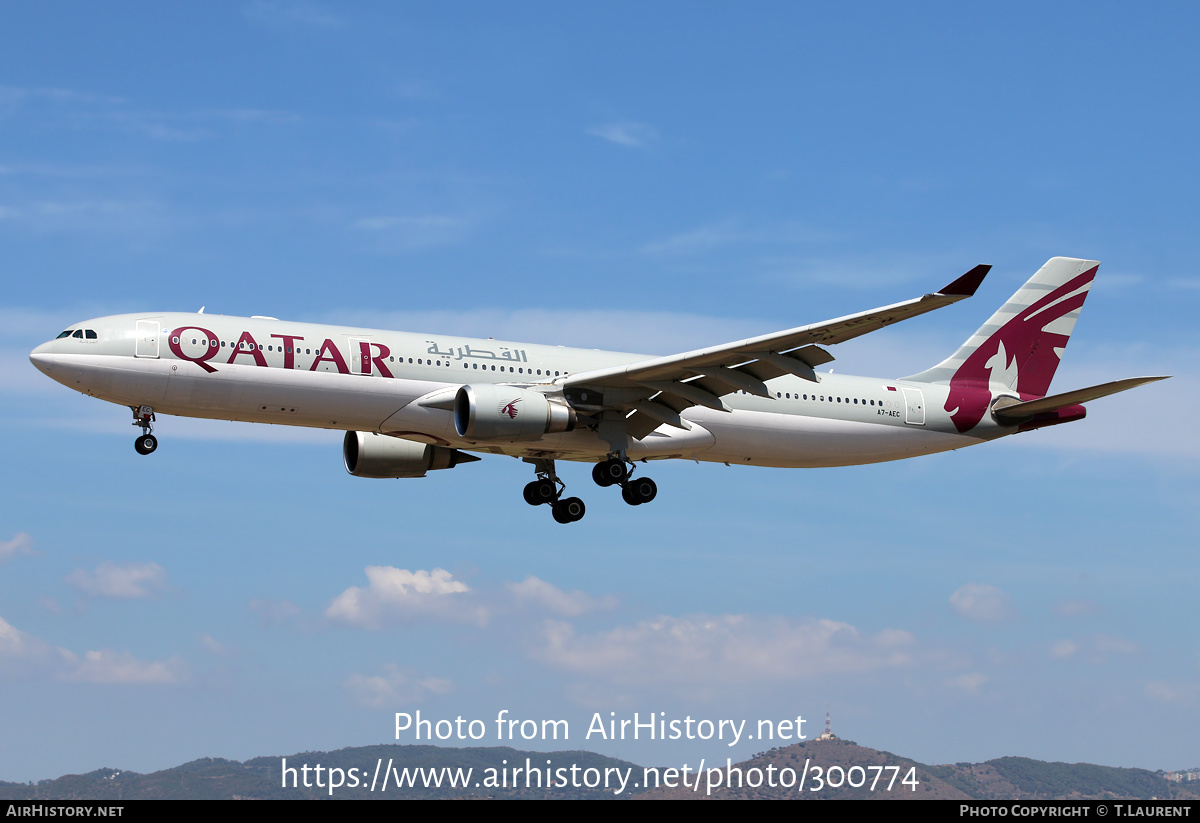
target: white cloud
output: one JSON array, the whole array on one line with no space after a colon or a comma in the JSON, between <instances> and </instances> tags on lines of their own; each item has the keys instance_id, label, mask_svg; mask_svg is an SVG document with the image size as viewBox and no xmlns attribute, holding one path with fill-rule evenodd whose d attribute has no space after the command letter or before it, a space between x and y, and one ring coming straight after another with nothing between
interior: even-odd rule
<instances>
[{"instance_id":1,"label":"white cloud","mask_svg":"<svg viewBox=\"0 0 1200 823\"><path fill-rule=\"evenodd\" d=\"M43 642L17 629L0 617L0 658L7 657L25 657L43 653L47 647Z\"/></svg>"},{"instance_id":2,"label":"white cloud","mask_svg":"<svg viewBox=\"0 0 1200 823\"><path fill-rule=\"evenodd\" d=\"M989 679L987 676L977 672L972 672L961 675L950 680L949 685L967 692L971 694L976 694L979 690Z\"/></svg>"},{"instance_id":3,"label":"white cloud","mask_svg":"<svg viewBox=\"0 0 1200 823\"><path fill-rule=\"evenodd\" d=\"M1096 634L1083 641L1065 639L1055 642L1050 650L1050 656L1055 659L1065 659L1074 657L1081 652L1087 652L1087 661L1093 664L1103 664L1110 656L1117 655L1131 656L1140 654L1142 650L1140 645L1127 639L1110 635Z\"/></svg>"},{"instance_id":4,"label":"white cloud","mask_svg":"<svg viewBox=\"0 0 1200 823\"><path fill-rule=\"evenodd\" d=\"M32 555L37 553L32 550L33 541L30 535L22 532L15 535L13 539L9 541L0 541L0 564L4 563L16 556L20 554L27 555Z\"/></svg>"},{"instance_id":5,"label":"white cloud","mask_svg":"<svg viewBox=\"0 0 1200 823\"><path fill-rule=\"evenodd\" d=\"M764 280L790 286L810 287L814 284L822 284L854 290L875 292L908 284L917 284L920 288L936 287L949 282L970 268L972 256L952 251L918 254L889 250L883 252L863 254L843 254L826 256L808 255L780 256L770 261L773 272ZM829 235L823 236L810 231L813 240L840 239ZM963 329L968 334L972 329Z\"/></svg>"},{"instance_id":6,"label":"white cloud","mask_svg":"<svg viewBox=\"0 0 1200 823\"><path fill-rule=\"evenodd\" d=\"M148 662L138 660L128 653L103 650L86 652L83 659L75 670L67 675L65 679L86 682L112 684L166 684L179 683L186 679L186 667L178 657L173 657L166 661Z\"/></svg>"},{"instance_id":7,"label":"white cloud","mask_svg":"<svg viewBox=\"0 0 1200 823\"><path fill-rule=\"evenodd\" d=\"M625 121L606 124L586 128L586 133L619 145L632 148L642 148L657 140L658 136L657 130L649 124Z\"/></svg>"},{"instance_id":8,"label":"white cloud","mask_svg":"<svg viewBox=\"0 0 1200 823\"><path fill-rule=\"evenodd\" d=\"M231 652L230 648L216 640L212 635L206 633L202 633L196 636L198 641L208 652L220 656L228 656Z\"/></svg>"},{"instance_id":9,"label":"white cloud","mask_svg":"<svg viewBox=\"0 0 1200 823\"><path fill-rule=\"evenodd\" d=\"M415 676L390 663L384 667L382 674L373 676L353 674L345 681L344 686L354 702L373 708L384 708L418 702L432 694L447 694L452 688L451 681L439 678Z\"/></svg>"},{"instance_id":10,"label":"white cloud","mask_svg":"<svg viewBox=\"0 0 1200 823\"><path fill-rule=\"evenodd\" d=\"M450 572L440 568L413 571L387 566L368 566L365 570L369 582L367 588L350 587L333 600L325 612L326 617L337 622L377 630L387 623L426 616L473 620L482 625L487 621L487 611L481 607L462 602L462 596L471 590L465 584L454 579Z\"/></svg>"},{"instance_id":11,"label":"white cloud","mask_svg":"<svg viewBox=\"0 0 1200 823\"><path fill-rule=\"evenodd\" d=\"M1133 655L1141 652L1141 647L1135 642L1116 636L1098 634L1093 637L1092 644L1095 651L1100 654L1116 654Z\"/></svg>"},{"instance_id":12,"label":"white cloud","mask_svg":"<svg viewBox=\"0 0 1200 823\"><path fill-rule=\"evenodd\" d=\"M1056 659L1065 659L1074 655L1080 648L1078 644L1068 639L1064 639L1057 642L1051 647L1050 656Z\"/></svg>"},{"instance_id":13,"label":"white cloud","mask_svg":"<svg viewBox=\"0 0 1200 823\"><path fill-rule=\"evenodd\" d=\"M574 617L593 610L612 608L617 602L615 597L595 598L579 590L567 592L531 575L519 583L507 583L506 588L517 598L518 602L535 604L561 616Z\"/></svg>"},{"instance_id":14,"label":"white cloud","mask_svg":"<svg viewBox=\"0 0 1200 823\"><path fill-rule=\"evenodd\" d=\"M1185 706L1189 706L1195 702L1199 689L1193 684L1182 685L1165 681L1151 681L1146 684L1144 692L1147 698L1161 703L1174 704Z\"/></svg>"},{"instance_id":15,"label":"white cloud","mask_svg":"<svg viewBox=\"0 0 1200 823\"><path fill-rule=\"evenodd\" d=\"M279 601L263 598L256 598L249 603L250 610L258 614L264 626L271 626L289 622L299 621L303 614L300 608L288 600Z\"/></svg>"},{"instance_id":16,"label":"white cloud","mask_svg":"<svg viewBox=\"0 0 1200 823\"><path fill-rule=\"evenodd\" d=\"M23 674L48 673L65 680L94 683L121 684L161 684L178 683L187 679L187 666L178 656L159 662L147 662L139 660L127 652L117 652L109 649L86 652L81 659L79 655L69 650L54 646L15 628L0 617L0 674Z\"/></svg>"},{"instance_id":17,"label":"white cloud","mask_svg":"<svg viewBox=\"0 0 1200 823\"><path fill-rule=\"evenodd\" d=\"M76 661L76 656L68 650L52 646L40 639L18 629L0 617L0 676L10 677L43 673L62 674L70 670Z\"/></svg>"},{"instance_id":18,"label":"white cloud","mask_svg":"<svg viewBox=\"0 0 1200 823\"><path fill-rule=\"evenodd\" d=\"M665 616L584 636L565 622L547 621L542 643L533 656L548 665L587 676L593 683L603 681L622 687L659 685L707 696L713 692L776 680L797 680L833 674L862 673L879 669L908 666L915 661L914 638L907 632L890 628L870 637L847 624L824 619L798 621L737 615L678 617Z\"/></svg>"},{"instance_id":19,"label":"white cloud","mask_svg":"<svg viewBox=\"0 0 1200 823\"><path fill-rule=\"evenodd\" d=\"M436 215L422 216L378 216L363 218L353 224L355 228L373 233L380 241L383 248L400 251L408 251L448 245L459 241L465 234L469 222L461 218Z\"/></svg>"},{"instance_id":20,"label":"white cloud","mask_svg":"<svg viewBox=\"0 0 1200 823\"><path fill-rule=\"evenodd\" d=\"M740 220L732 219L703 225L644 244L639 251L647 255L678 256L697 254L708 254L718 249L740 244L750 244L773 247L792 247L827 241L834 239L828 232L793 221L778 221L750 225Z\"/></svg>"},{"instance_id":21,"label":"white cloud","mask_svg":"<svg viewBox=\"0 0 1200 823\"><path fill-rule=\"evenodd\" d=\"M710 252L715 249L758 238L754 234L735 222L726 222L702 226L647 243L641 247L641 251L648 254L663 255L681 255Z\"/></svg>"},{"instance_id":22,"label":"white cloud","mask_svg":"<svg viewBox=\"0 0 1200 823\"><path fill-rule=\"evenodd\" d=\"M166 570L155 562L119 564L106 561L98 566L94 572L76 568L66 579L67 584L86 595L117 599L137 599L153 597L166 587Z\"/></svg>"},{"instance_id":23,"label":"white cloud","mask_svg":"<svg viewBox=\"0 0 1200 823\"><path fill-rule=\"evenodd\" d=\"M84 104L100 104L105 105L123 102L121 98L101 95L69 89L46 87L22 87L0 86L0 105L13 105L37 101L49 101L57 103Z\"/></svg>"},{"instance_id":24,"label":"white cloud","mask_svg":"<svg viewBox=\"0 0 1200 823\"><path fill-rule=\"evenodd\" d=\"M1098 614L1101 610L1100 606L1092 601L1084 599L1070 600L1062 601L1054 607L1056 613L1063 616L1080 616L1085 615Z\"/></svg>"},{"instance_id":25,"label":"white cloud","mask_svg":"<svg viewBox=\"0 0 1200 823\"><path fill-rule=\"evenodd\" d=\"M966 618L983 622L997 622L1011 616L1012 610L1009 596L999 588L986 584L967 583L956 590L949 598L950 605L956 613Z\"/></svg>"}]
</instances>

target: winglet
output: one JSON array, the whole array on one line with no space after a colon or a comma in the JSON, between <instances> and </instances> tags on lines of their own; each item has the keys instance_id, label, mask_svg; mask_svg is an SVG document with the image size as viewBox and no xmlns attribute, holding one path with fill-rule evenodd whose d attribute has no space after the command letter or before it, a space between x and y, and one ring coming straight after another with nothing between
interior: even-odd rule
<instances>
[{"instance_id":1,"label":"winglet","mask_svg":"<svg viewBox=\"0 0 1200 823\"><path fill-rule=\"evenodd\" d=\"M978 265L942 289L938 293L943 295L969 297L973 295L991 268L991 265Z\"/></svg>"}]
</instances>

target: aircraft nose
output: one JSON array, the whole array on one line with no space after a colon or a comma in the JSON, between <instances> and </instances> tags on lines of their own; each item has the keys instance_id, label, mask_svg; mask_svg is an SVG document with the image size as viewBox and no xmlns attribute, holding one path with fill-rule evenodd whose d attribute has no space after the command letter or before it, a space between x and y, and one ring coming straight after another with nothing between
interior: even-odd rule
<instances>
[{"instance_id":1,"label":"aircraft nose","mask_svg":"<svg viewBox=\"0 0 1200 823\"><path fill-rule=\"evenodd\" d=\"M53 357L51 353L51 343L43 343L34 349L29 356L32 364L42 372L49 375L53 368Z\"/></svg>"}]
</instances>

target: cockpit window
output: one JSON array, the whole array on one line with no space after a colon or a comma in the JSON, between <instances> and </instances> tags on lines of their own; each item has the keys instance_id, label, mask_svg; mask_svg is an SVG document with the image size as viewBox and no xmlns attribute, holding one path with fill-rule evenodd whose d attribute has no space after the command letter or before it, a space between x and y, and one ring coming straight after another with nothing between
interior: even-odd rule
<instances>
[{"instance_id":1,"label":"cockpit window","mask_svg":"<svg viewBox=\"0 0 1200 823\"><path fill-rule=\"evenodd\" d=\"M93 340L97 340L97 334L94 330L86 329L85 334L86 339Z\"/></svg>"},{"instance_id":2,"label":"cockpit window","mask_svg":"<svg viewBox=\"0 0 1200 823\"><path fill-rule=\"evenodd\" d=\"M82 339L84 337L83 330L79 329L74 331L72 335L73 339L74 338Z\"/></svg>"},{"instance_id":3,"label":"cockpit window","mask_svg":"<svg viewBox=\"0 0 1200 823\"><path fill-rule=\"evenodd\" d=\"M68 337L72 335L72 330L68 329L59 334L56 339L60 339Z\"/></svg>"}]
</instances>

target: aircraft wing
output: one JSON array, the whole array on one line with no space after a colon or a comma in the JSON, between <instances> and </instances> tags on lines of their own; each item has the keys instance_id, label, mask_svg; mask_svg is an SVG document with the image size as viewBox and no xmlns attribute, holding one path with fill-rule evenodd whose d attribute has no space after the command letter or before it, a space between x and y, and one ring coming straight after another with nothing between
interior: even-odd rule
<instances>
[{"instance_id":1,"label":"aircraft wing","mask_svg":"<svg viewBox=\"0 0 1200 823\"><path fill-rule=\"evenodd\" d=\"M685 429L690 426L678 414L694 404L729 412L721 397L739 390L762 397L770 397L765 381L788 373L818 383L815 368L835 359L817 344L839 343L973 296L991 266L978 265L939 291L911 300L836 319L702 349L623 365L573 374L564 381L564 391L572 405L596 411L615 410L627 413L626 429L632 437L640 439L663 423Z\"/></svg>"}]
</instances>

